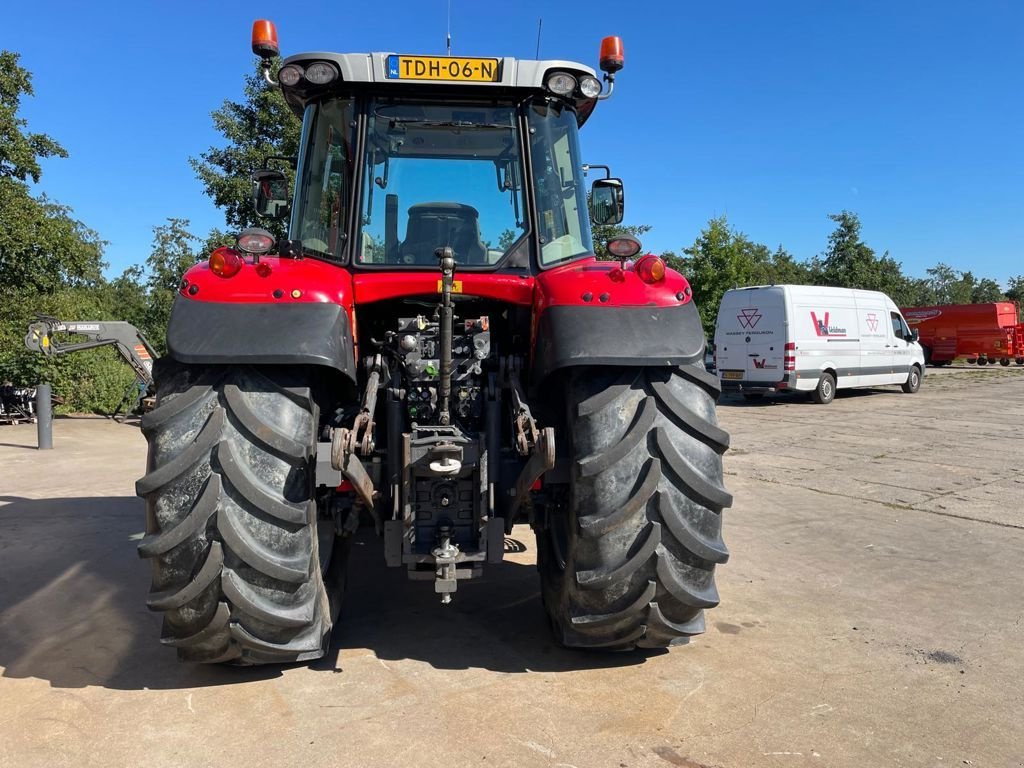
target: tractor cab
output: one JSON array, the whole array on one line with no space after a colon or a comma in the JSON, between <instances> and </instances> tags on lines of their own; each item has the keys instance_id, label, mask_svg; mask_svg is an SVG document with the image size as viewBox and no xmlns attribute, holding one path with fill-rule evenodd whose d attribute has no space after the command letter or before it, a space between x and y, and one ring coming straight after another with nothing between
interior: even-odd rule
<instances>
[{"instance_id":1,"label":"tractor cab","mask_svg":"<svg viewBox=\"0 0 1024 768\"><path fill-rule=\"evenodd\" d=\"M301 254L368 269L437 269L437 248L452 247L458 271L536 270L594 253L589 220L609 225L622 220L622 182L602 178L594 183L590 212L577 130L589 118L599 100L609 97L616 73L623 63L620 39L606 38L601 49L607 90L590 67L569 61L370 54L304 53L286 58L276 75L286 100L303 122L293 199L287 203L283 172L264 168L256 174L257 209L289 217L289 234ZM253 48L268 64L278 49L273 29L257 22ZM268 68L265 77L275 83Z\"/></svg>"}]
</instances>

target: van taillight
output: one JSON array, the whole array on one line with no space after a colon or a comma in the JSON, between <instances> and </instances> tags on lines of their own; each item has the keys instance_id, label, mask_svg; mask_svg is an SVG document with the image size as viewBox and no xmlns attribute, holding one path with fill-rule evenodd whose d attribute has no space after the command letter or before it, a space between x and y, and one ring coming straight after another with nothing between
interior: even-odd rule
<instances>
[{"instance_id":1,"label":"van taillight","mask_svg":"<svg viewBox=\"0 0 1024 768\"><path fill-rule=\"evenodd\" d=\"M794 342L789 342L784 345L784 371L795 371L796 363L796 358L795 354L796 346Z\"/></svg>"}]
</instances>

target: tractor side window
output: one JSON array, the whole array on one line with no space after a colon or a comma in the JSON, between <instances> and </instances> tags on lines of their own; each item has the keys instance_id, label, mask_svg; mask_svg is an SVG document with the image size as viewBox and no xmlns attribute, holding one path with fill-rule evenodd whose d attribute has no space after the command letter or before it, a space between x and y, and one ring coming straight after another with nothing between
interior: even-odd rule
<instances>
[{"instance_id":1,"label":"tractor side window","mask_svg":"<svg viewBox=\"0 0 1024 768\"><path fill-rule=\"evenodd\" d=\"M350 100L337 99L323 103L307 119L311 119L308 155L304 159L301 179L296 185L296 212L290 236L302 240L303 248L332 258L339 258L346 239L346 225L352 175L352 106Z\"/></svg>"},{"instance_id":2,"label":"tractor side window","mask_svg":"<svg viewBox=\"0 0 1024 768\"><path fill-rule=\"evenodd\" d=\"M593 247L586 202L586 192L578 143L578 128L575 114L563 105L551 103L531 105L529 118L532 130L531 151L538 219L537 226L541 243L541 263L550 264L578 256L593 253Z\"/></svg>"}]
</instances>

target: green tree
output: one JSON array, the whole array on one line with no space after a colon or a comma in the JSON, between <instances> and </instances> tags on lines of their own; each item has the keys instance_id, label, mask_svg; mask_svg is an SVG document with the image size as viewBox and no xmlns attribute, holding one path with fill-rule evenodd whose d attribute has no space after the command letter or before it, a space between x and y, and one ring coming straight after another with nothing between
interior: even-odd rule
<instances>
[{"instance_id":1,"label":"green tree","mask_svg":"<svg viewBox=\"0 0 1024 768\"><path fill-rule=\"evenodd\" d=\"M1014 301L1020 303L1024 302L1024 275L1019 275L1009 278L1005 295L1008 300Z\"/></svg>"},{"instance_id":2,"label":"green tree","mask_svg":"<svg viewBox=\"0 0 1024 768\"><path fill-rule=\"evenodd\" d=\"M31 74L18 65L18 54L0 50L0 290L53 292L62 286L95 284L101 280L103 242L96 233L74 218L69 208L31 194L27 181L38 183L41 175L40 160L49 157L66 157L67 153L55 140L44 134L27 132L27 121L19 116L22 97L32 95Z\"/></svg>"},{"instance_id":3,"label":"green tree","mask_svg":"<svg viewBox=\"0 0 1024 768\"><path fill-rule=\"evenodd\" d=\"M971 303L986 303L1003 301L1007 299L997 281L989 278L982 278L976 282L971 294Z\"/></svg>"},{"instance_id":4,"label":"green tree","mask_svg":"<svg viewBox=\"0 0 1024 768\"><path fill-rule=\"evenodd\" d=\"M152 344L162 354L166 351L165 342L167 324L182 276L197 260L197 254L192 245L199 240L189 230L189 220L179 218L168 218L167 223L153 228L154 236L151 252L146 262L147 270L146 286L147 290L147 309L141 326Z\"/></svg>"},{"instance_id":5,"label":"green tree","mask_svg":"<svg viewBox=\"0 0 1024 768\"><path fill-rule=\"evenodd\" d=\"M746 235L731 228L724 215L710 220L693 244L684 250L686 257L680 261L678 268L689 278L705 331L708 335L712 335L721 298L729 288L763 284L796 283L806 282L807 270L780 246L774 253L765 245L751 241Z\"/></svg>"},{"instance_id":6,"label":"green tree","mask_svg":"<svg viewBox=\"0 0 1024 768\"><path fill-rule=\"evenodd\" d=\"M48 357L27 351L22 341L37 312L75 320L115 317L122 311L140 311L145 295L138 282L139 272L130 270L109 285L102 277L104 243L97 234L75 218L70 208L32 194L28 184L41 181L41 159L68 156L62 147L47 135L28 132L26 121L18 116L22 96L32 96L31 75L18 65L18 54L0 51L0 377L25 386L49 380L64 401L61 411L113 411L134 377L112 349L103 348L62 356Z\"/></svg>"},{"instance_id":7,"label":"green tree","mask_svg":"<svg viewBox=\"0 0 1024 768\"><path fill-rule=\"evenodd\" d=\"M24 182L30 177L37 184L41 174L39 159L50 157L67 157L67 151L53 139L45 134L26 132L27 120L18 117L22 96L34 96L30 73L19 65L20 54L5 50L0 52L0 178L12 178Z\"/></svg>"},{"instance_id":8,"label":"green tree","mask_svg":"<svg viewBox=\"0 0 1024 768\"><path fill-rule=\"evenodd\" d=\"M817 284L882 291L890 296L897 304L904 305L914 292L914 288L910 280L903 274L901 265L886 252L880 257L876 256L875 251L861 240L861 225L858 215L845 210L838 214L830 214L829 218L836 222L837 227L829 236L828 247L822 257L814 259L810 266L811 279Z\"/></svg>"},{"instance_id":9,"label":"green tree","mask_svg":"<svg viewBox=\"0 0 1024 768\"><path fill-rule=\"evenodd\" d=\"M253 226L265 227L281 237L285 230L284 222L258 218L251 205L252 187L249 174L263 165L270 156L296 157L298 152L301 124L284 99L279 87L272 86L263 79L259 62L245 80L242 101L225 100L221 107L212 113L214 126L227 142L222 146L214 146L190 161L208 196L224 211L226 224L229 229L238 230ZM210 237L220 241L222 232Z\"/></svg>"},{"instance_id":10,"label":"green tree","mask_svg":"<svg viewBox=\"0 0 1024 768\"><path fill-rule=\"evenodd\" d=\"M930 287L934 296L934 304L960 304L971 303L971 297L976 281L970 272L960 272L946 264L940 263L935 266L926 270Z\"/></svg>"}]
</instances>

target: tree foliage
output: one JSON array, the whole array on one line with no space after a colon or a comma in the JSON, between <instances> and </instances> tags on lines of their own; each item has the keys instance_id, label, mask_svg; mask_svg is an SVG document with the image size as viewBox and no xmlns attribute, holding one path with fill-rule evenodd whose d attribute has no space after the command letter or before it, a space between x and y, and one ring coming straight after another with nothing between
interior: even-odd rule
<instances>
[{"instance_id":1,"label":"tree foliage","mask_svg":"<svg viewBox=\"0 0 1024 768\"><path fill-rule=\"evenodd\" d=\"M710 220L693 244L684 250L685 257L680 262L681 270L690 280L705 331L709 335L713 334L714 325L722 295L731 288L740 286L806 282L809 276L808 269L799 263L780 246L774 252L764 245L752 242L746 235L731 228L724 215Z\"/></svg>"},{"instance_id":2,"label":"tree foliage","mask_svg":"<svg viewBox=\"0 0 1024 768\"><path fill-rule=\"evenodd\" d=\"M30 178L38 184L41 173L39 159L50 157L67 157L67 152L53 139L45 134L27 132L27 120L18 117L22 96L33 96L30 73L19 65L20 54L4 50L0 54L0 179L16 179L23 182Z\"/></svg>"},{"instance_id":3,"label":"tree foliage","mask_svg":"<svg viewBox=\"0 0 1024 768\"><path fill-rule=\"evenodd\" d=\"M1024 302L1024 275L1017 275L1008 279L1008 286L1005 295L1007 299L1020 303Z\"/></svg>"},{"instance_id":4,"label":"tree foliage","mask_svg":"<svg viewBox=\"0 0 1024 768\"><path fill-rule=\"evenodd\" d=\"M810 265L812 281L816 284L881 291L889 295L897 304L906 305L913 302L915 290L911 280L903 274L901 264L884 252L880 258L861 238L861 225L858 215L845 210L837 214L830 214L829 218L837 224L836 228L828 237L828 247L823 255L813 260Z\"/></svg>"},{"instance_id":5,"label":"tree foliage","mask_svg":"<svg viewBox=\"0 0 1024 768\"><path fill-rule=\"evenodd\" d=\"M267 84L262 75L259 62L245 79L242 101L225 100L221 107L212 113L214 126L224 138L226 144L211 147L190 161L208 195L224 212L227 228L237 230L260 225L282 237L285 223L257 217L251 204L252 190L250 175L272 156L297 157L302 124L283 98L280 88ZM279 163L275 165L288 173L291 169Z\"/></svg>"}]
</instances>

